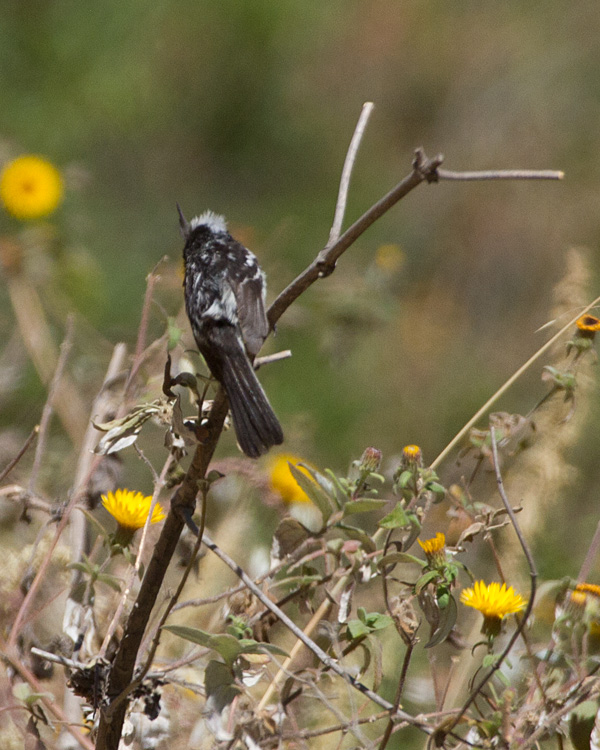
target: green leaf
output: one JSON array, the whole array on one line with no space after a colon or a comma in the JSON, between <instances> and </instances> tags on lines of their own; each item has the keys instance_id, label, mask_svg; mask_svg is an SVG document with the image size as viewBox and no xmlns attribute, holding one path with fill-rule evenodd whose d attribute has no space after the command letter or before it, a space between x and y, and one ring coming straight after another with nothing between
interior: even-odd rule
<instances>
[{"instance_id":1,"label":"green leaf","mask_svg":"<svg viewBox=\"0 0 600 750\"><path fill-rule=\"evenodd\" d=\"M399 502L394 509L387 515L379 521L378 525L383 528L392 529L409 526L411 522L409 517Z\"/></svg>"},{"instance_id":2,"label":"green leaf","mask_svg":"<svg viewBox=\"0 0 600 750\"><path fill-rule=\"evenodd\" d=\"M440 618L435 631L431 633L431 638L424 648L430 648L444 641L451 631L456 622L458 609L454 598L451 595L448 604L444 609L440 609Z\"/></svg>"},{"instance_id":3,"label":"green leaf","mask_svg":"<svg viewBox=\"0 0 600 750\"><path fill-rule=\"evenodd\" d=\"M290 656L285 650L273 644L264 642L259 642L252 639L240 639L239 642L242 646L242 653L262 653L267 652L286 657Z\"/></svg>"},{"instance_id":4,"label":"green leaf","mask_svg":"<svg viewBox=\"0 0 600 750\"><path fill-rule=\"evenodd\" d=\"M359 620L351 620L347 622L347 628L352 640L354 640L358 638L365 637L371 632L368 626L364 623Z\"/></svg>"},{"instance_id":5,"label":"green leaf","mask_svg":"<svg viewBox=\"0 0 600 750\"><path fill-rule=\"evenodd\" d=\"M428 482L426 486L427 490L431 491L437 494L445 495L446 490L440 483L433 481L432 482Z\"/></svg>"},{"instance_id":6,"label":"green leaf","mask_svg":"<svg viewBox=\"0 0 600 750\"><path fill-rule=\"evenodd\" d=\"M386 555L379 560L377 566L381 569L390 565L401 563L417 564L424 568L427 564L426 562L408 553L400 552L394 552Z\"/></svg>"},{"instance_id":7,"label":"green leaf","mask_svg":"<svg viewBox=\"0 0 600 750\"><path fill-rule=\"evenodd\" d=\"M234 683L234 678L229 668L224 663L212 660L208 662L205 671L205 683L206 697L210 700L216 711L221 712L226 706L230 704L241 691Z\"/></svg>"},{"instance_id":8,"label":"green leaf","mask_svg":"<svg viewBox=\"0 0 600 750\"><path fill-rule=\"evenodd\" d=\"M98 573L97 580L107 585L117 592L121 592L121 583L119 579L112 575L104 573Z\"/></svg>"},{"instance_id":9,"label":"green leaf","mask_svg":"<svg viewBox=\"0 0 600 750\"><path fill-rule=\"evenodd\" d=\"M379 630L386 628L393 623L393 619L389 616L378 612L368 614L366 622L369 627L374 631Z\"/></svg>"},{"instance_id":10,"label":"green leaf","mask_svg":"<svg viewBox=\"0 0 600 750\"><path fill-rule=\"evenodd\" d=\"M335 497L338 507L342 507L342 504L340 500L340 497L345 500L348 496L348 491L347 487L344 487L340 480L334 473L331 469L325 469L325 473L329 478L332 481L333 485L337 491L336 497Z\"/></svg>"},{"instance_id":11,"label":"green leaf","mask_svg":"<svg viewBox=\"0 0 600 750\"><path fill-rule=\"evenodd\" d=\"M322 516L324 525L334 511L329 497L321 487L301 470L288 461L288 464L291 473L297 483L319 510Z\"/></svg>"},{"instance_id":12,"label":"green leaf","mask_svg":"<svg viewBox=\"0 0 600 750\"><path fill-rule=\"evenodd\" d=\"M368 498L347 502L343 510L343 516L346 517L354 514L378 510L386 505L388 501L380 499Z\"/></svg>"},{"instance_id":13,"label":"green leaf","mask_svg":"<svg viewBox=\"0 0 600 750\"><path fill-rule=\"evenodd\" d=\"M406 489L409 484L413 478L413 472L410 470L404 470L400 475L397 481L398 486L402 489Z\"/></svg>"},{"instance_id":14,"label":"green leaf","mask_svg":"<svg viewBox=\"0 0 600 750\"><path fill-rule=\"evenodd\" d=\"M283 656L288 656L287 652L280 648L271 644L259 642L252 639L239 639L230 634L212 634L200 629L186 626L170 625L162 627L177 636L215 651L222 657L227 665L231 666L242 653L261 653L268 652Z\"/></svg>"},{"instance_id":15,"label":"green leaf","mask_svg":"<svg viewBox=\"0 0 600 750\"><path fill-rule=\"evenodd\" d=\"M418 595L427 584L436 579L439 578L439 572L436 570L430 570L420 577L417 581L415 585L415 593Z\"/></svg>"},{"instance_id":16,"label":"green leaf","mask_svg":"<svg viewBox=\"0 0 600 750\"><path fill-rule=\"evenodd\" d=\"M213 635L203 630L186 626L170 625L165 625L162 629L172 633L179 637L205 647L211 648L210 641Z\"/></svg>"},{"instance_id":17,"label":"green leaf","mask_svg":"<svg viewBox=\"0 0 600 750\"><path fill-rule=\"evenodd\" d=\"M239 656L244 651L240 640L229 634L219 634L211 636L209 647L217 652L224 660L227 665L232 665Z\"/></svg>"}]
</instances>

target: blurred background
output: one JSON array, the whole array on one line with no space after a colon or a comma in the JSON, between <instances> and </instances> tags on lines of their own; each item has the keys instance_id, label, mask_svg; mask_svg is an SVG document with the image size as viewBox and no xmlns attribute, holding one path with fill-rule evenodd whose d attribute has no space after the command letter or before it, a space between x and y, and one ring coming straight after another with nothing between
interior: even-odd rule
<instances>
[{"instance_id":1,"label":"blurred background","mask_svg":"<svg viewBox=\"0 0 600 750\"><path fill-rule=\"evenodd\" d=\"M165 254L150 319L150 336L157 338L181 311L181 243L175 206L177 200L188 217L210 208L227 216L232 233L255 251L268 275L270 300L304 268L328 240L343 159L363 102L376 103L352 176L346 227L409 172L414 149L422 145L430 156L442 151L448 170L562 169L564 182L447 183L420 186L370 229L342 259L334 275L314 285L282 318L267 351L290 348L294 357L264 369L260 376L285 429L287 450L340 472L370 444L381 449L389 467L406 443L417 443L430 462L484 401L550 336L550 329L538 330L553 317L553 289L566 272L566 253L572 246L584 246L591 274L582 273L579 298L590 301L597 292L600 168L600 17L595 1L533 4L359 1L237 0L80 3L73 0L5 0L0 6L0 158L3 163L23 153L41 154L60 169L66 181L65 202L47 221L24 225L2 213L1 235L21 237L29 276L43 301L57 347L68 311L76 311L72 374L86 399L95 395L114 344L122 340L134 349L147 276ZM564 518L570 518L572 539L585 539L599 489L597 391L578 412L578 432L564 449L574 471L561 496L562 504L544 530L542 575L562 575L574 548L565 542ZM21 342L5 285L0 286L0 412L4 464L39 420L46 392ZM508 412L527 412L547 389L539 380L544 360L497 405ZM125 457L127 485L152 479L133 453ZM56 423L48 469L65 470L60 448L67 440ZM231 439L221 453L236 451ZM42 244L51 259L35 252Z\"/></svg>"}]
</instances>

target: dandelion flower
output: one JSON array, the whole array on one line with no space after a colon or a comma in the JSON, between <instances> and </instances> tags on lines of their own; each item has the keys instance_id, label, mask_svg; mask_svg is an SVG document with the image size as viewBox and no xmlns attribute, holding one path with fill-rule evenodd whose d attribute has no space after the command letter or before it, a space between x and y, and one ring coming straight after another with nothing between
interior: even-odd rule
<instances>
[{"instance_id":1,"label":"dandelion flower","mask_svg":"<svg viewBox=\"0 0 600 750\"><path fill-rule=\"evenodd\" d=\"M296 481L291 472L289 466L290 463L308 475L309 474L298 465L304 461L297 456L290 454L279 454L272 463L270 471L270 486L282 499L285 504L310 503L311 501L307 494L303 491Z\"/></svg>"},{"instance_id":2,"label":"dandelion flower","mask_svg":"<svg viewBox=\"0 0 600 750\"><path fill-rule=\"evenodd\" d=\"M59 172L53 164L43 158L32 155L26 155L17 158L6 165L0 174L0 200L8 213L21 220L31 220L46 216L56 209L63 197L63 181Z\"/></svg>"},{"instance_id":3,"label":"dandelion flower","mask_svg":"<svg viewBox=\"0 0 600 750\"><path fill-rule=\"evenodd\" d=\"M460 601L464 604L480 611L486 619L494 619L501 620L506 616L520 611L526 606L527 602L523 597L515 592L512 586L507 588L505 583L492 582L489 586L482 581L476 581L472 588L465 589L461 592Z\"/></svg>"},{"instance_id":4,"label":"dandelion flower","mask_svg":"<svg viewBox=\"0 0 600 750\"><path fill-rule=\"evenodd\" d=\"M114 493L110 492L102 496L103 505L106 509L116 520L120 527L130 531L134 531L144 526L149 513L152 500L152 496L145 496L139 492L135 492L125 489L117 489ZM154 507L150 523L157 523L163 520L166 516L161 506L157 503Z\"/></svg>"},{"instance_id":5,"label":"dandelion flower","mask_svg":"<svg viewBox=\"0 0 600 750\"><path fill-rule=\"evenodd\" d=\"M407 466L412 465L423 466L423 458L421 448L417 445L408 445L403 448L402 455L402 461L403 465Z\"/></svg>"},{"instance_id":6,"label":"dandelion flower","mask_svg":"<svg viewBox=\"0 0 600 750\"><path fill-rule=\"evenodd\" d=\"M426 541L417 540L426 555L429 565L433 567L437 567L446 562L445 545L445 536L442 532L438 532L435 537L425 540Z\"/></svg>"}]
</instances>

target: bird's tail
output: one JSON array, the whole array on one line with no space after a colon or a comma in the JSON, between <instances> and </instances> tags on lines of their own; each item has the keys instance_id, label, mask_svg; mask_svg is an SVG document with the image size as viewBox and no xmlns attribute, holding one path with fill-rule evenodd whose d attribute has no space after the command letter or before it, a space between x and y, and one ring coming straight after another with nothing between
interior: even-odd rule
<instances>
[{"instance_id":1,"label":"bird's tail","mask_svg":"<svg viewBox=\"0 0 600 750\"><path fill-rule=\"evenodd\" d=\"M213 333L214 337L219 339L218 346L210 346L203 353L213 374L222 384L228 396L234 426L240 448L249 457L256 458L267 452L272 446L281 444L283 440L282 428L255 373L254 369L236 333L228 327L224 327ZM217 351L219 356L215 357Z\"/></svg>"},{"instance_id":2,"label":"bird's tail","mask_svg":"<svg viewBox=\"0 0 600 750\"><path fill-rule=\"evenodd\" d=\"M237 438L241 448L248 457L256 458L267 452L270 448L283 442L283 432L278 420L246 354L240 351L239 356L228 356L223 360L222 381L228 397Z\"/></svg>"}]
</instances>

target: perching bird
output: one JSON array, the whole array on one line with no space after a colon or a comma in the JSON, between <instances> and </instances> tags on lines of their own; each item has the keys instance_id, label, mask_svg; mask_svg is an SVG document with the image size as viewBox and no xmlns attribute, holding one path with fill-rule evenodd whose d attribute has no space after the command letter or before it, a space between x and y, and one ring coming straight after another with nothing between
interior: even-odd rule
<instances>
[{"instance_id":1,"label":"perching bird","mask_svg":"<svg viewBox=\"0 0 600 750\"><path fill-rule=\"evenodd\" d=\"M269 328L264 305L266 289L265 276L254 255L228 233L225 218L208 210L188 223L178 205L181 230L185 240L184 254L185 268L184 284L186 309L197 346L213 376L225 388L239 445L247 456L256 458L268 451L271 446L283 443L283 434L280 424L254 371L253 362L269 332Z\"/></svg>"}]
</instances>

